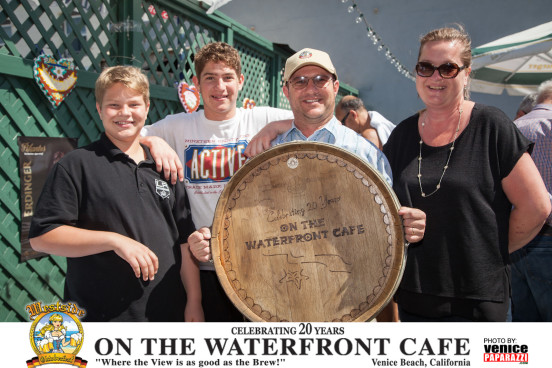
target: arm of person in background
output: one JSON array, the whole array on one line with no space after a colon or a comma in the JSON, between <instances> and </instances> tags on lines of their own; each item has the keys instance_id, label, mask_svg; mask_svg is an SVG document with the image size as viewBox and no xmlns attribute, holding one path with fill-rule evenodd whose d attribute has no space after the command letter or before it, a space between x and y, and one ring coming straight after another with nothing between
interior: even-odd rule
<instances>
[{"instance_id":1,"label":"arm of person in background","mask_svg":"<svg viewBox=\"0 0 552 368\"><path fill-rule=\"evenodd\" d=\"M157 256L146 246L130 238L113 232L88 230L66 225L62 225L39 236L30 239L30 243L33 249L37 251L60 256L69 257L81 257L101 253L107 251L113 251L130 265L137 278L142 277L144 281L153 280L159 266Z\"/></svg>"},{"instance_id":2,"label":"arm of person in background","mask_svg":"<svg viewBox=\"0 0 552 368\"><path fill-rule=\"evenodd\" d=\"M153 136L140 136L140 142L149 148L156 165L157 171L161 173L163 171L166 181L170 180L173 185L178 181L184 181L184 169L178 155L166 141L159 137Z\"/></svg>"},{"instance_id":3,"label":"arm of person in background","mask_svg":"<svg viewBox=\"0 0 552 368\"><path fill-rule=\"evenodd\" d=\"M188 242L190 250L193 255L198 261L203 262L207 262L211 259L210 242L211 237L210 228L204 227L196 231L191 234L188 238Z\"/></svg>"},{"instance_id":4,"label":"arm of person in background","mask_svg":"<svg viewBox=\"0 0 552 368\"><path fill-rule=\"evenodd\" d=\"M185 287L187 300L185 310L185 322L204 322L205 320L201 302L202 298L200 285L199 266L197 262L193 257L190 251L188 243L181 244L182 262L180 273L184 287Z\"/></svg>"},{"instance_id":5,"label":"arm of person in background","mask_svg":"<svg viewBox=\"0 0 552 368\"><path fill-rule=\"evenodd\" d=\"M278 121L275 121L268 124L255 135L248 144L244 152L244 156L251 158L267 150L271 147L271 143L278 135L283 133L287 131L291 128L293 120L282 120Z\"/></svg>"},{"instance_id":6,"label":"arm of person in background","mask_svg":"<svg viewBox=\"0 0 552 368\"><path fill-rule=\"evenodd\" d=\"M502 180L502 186L505 193L508 198L513 205L509 221L509 252L511 253L521 248L532 240L538 233L542 227L551 210L551 206L548 193L538 170L528 153L524 153L518 161L509 175Z\"/></svg>"}]
</instances>

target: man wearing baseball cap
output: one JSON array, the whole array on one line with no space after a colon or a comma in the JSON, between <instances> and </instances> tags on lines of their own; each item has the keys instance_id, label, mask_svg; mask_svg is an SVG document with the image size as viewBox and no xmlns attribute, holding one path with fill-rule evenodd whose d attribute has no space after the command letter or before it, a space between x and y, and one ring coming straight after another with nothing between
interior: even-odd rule
<instances>
[{"instance_id":1,"label":"man wearing baseball cap","mask_svg":"<svg viewBox=\"0 0 552 368\"><path fill-rule=\"evenodd\" d=\"M379 171L390 185L392 181L391 169L385 155L373 144L352 130L342 125L334 115L335 102L339 86L336 70L328 54L319 50L306 48L289 57L286 62L283 79L284 83L283 92L288 99L294 115L291 129L279 135L271 142L272 146L283 143L294 141L314 141L332 144L349 151L359 156ZM418 209L402 207L398 212L403 218L404 225L417 229L416 234L405 234L407 241L411 243L418 242L423 238L425 231L425 213Z\"/></svg>"},{"instance_id":2,"label":"man wearing baseball cap","mask_svg":"<svg viewBox=\"0 0 552 368\"><path fill-rule=\"evenodd\" d=\"M389 184L392 185L392 178L390 166L384 154L372 144L352 130L341 125L334 115L335 102L339 87L336 70L328 54L320 50L305 48L288 58L285 65L283 93L288 99L295 118L291 128L272 141L272 146L282 143L301 140L322 142L336 145L358 155L378 170Z\"/></svg>"},{"instance_id":3,"label":"man wearing baseball cap","mask_svg":"<svg viewBox=\"0 0 552 368\"><path fill-rule=\"evenodd\" d=\"M316 49L305 48L288 58L285 66L283 79L284 83L283 92L288 99L294 116L290 129L274 138L266 127L252 139L245 152L247 156L252 157L267 149L266 140L271 141L271 146L292 141L314 141L332 144L349 151L359 156L379 171L387 182L392 186L391 171L387 158L376 146L352 130L342 125L334 115L335 102L339 86L336 69L327 53ZM404 225L418 230L415 235L411 233L405 234L407 241L411 243L420 242L425 232L425 213L418 209L402 207L398 212L403 218Z\"/></svg>"}]
</instances>

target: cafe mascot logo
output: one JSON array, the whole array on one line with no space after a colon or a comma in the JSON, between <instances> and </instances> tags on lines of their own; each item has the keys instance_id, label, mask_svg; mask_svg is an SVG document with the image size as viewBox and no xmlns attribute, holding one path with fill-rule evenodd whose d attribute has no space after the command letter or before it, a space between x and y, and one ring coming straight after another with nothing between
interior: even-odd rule
<instances>
[{"instance_id":1,"label":"cafe mascot logo","mask_svg":"<svg viewBox=\"0 0 552 368\"><path fill-rule=\"evenodd\" d=\"M73 303L63 304L58 301L56 304L44 305L40 302L35 302L26 306L27 311L29 312L30 318L33 322L30 330L30 342L33 349L37 356L27 361L27 368L36 367L45 364L62 364L71 365L82 368L86 367L87 361L76 356L82 346L84 333L79 318L84 317L85 311L79 308Z\"/></svg>"}]
</instances>

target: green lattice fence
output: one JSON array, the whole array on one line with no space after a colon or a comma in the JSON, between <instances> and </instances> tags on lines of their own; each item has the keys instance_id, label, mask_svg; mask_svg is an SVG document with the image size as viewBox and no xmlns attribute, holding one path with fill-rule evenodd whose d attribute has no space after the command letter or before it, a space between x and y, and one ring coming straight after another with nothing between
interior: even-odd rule
<instances>
[{"instance_id":1,"label":"green lattice fence","mask_svg":"<svg viewBox=\"0 0 552 368\"><path fill-rule=\"evenodd\" d=\"M95 80L104 66L131 64L142 68L148 74L151 84L151 104L148 123L154 122L169 114L183 111L175 87L183 79L190 83L193 75L193 56L198 49L210 41L219 40L232 44L240 51L246 83L238 98L239 105L245 96L252 99L258 104L288 108L287 101L281 92L281 76L285 59L293 52L284 46L272 44L218 12L208 16L196 0L160 0L156 1L120 0L0 0L0 187L0 321L28 321L24 306L34 300L53 302L62 296L66 263L64 257L46 257L21 262L20 256L19 228L20 224L18 155L17 136L76 137L80 146L97 139L103 127L96 113L93 89ZM33 79L33 60L43 52L58 58L71 59L78 68L77 86L57 109L53 109ZM343 85L340 94L359 92Z\"/></svg>"}]
</instances>

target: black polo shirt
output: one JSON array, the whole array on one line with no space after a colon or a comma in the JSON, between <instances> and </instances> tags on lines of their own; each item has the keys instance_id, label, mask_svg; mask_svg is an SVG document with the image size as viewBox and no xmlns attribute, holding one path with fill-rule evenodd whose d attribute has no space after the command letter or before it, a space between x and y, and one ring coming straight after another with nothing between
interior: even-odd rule
<instances>
[{"instance_id":1,"label":"black polo shirt","mask_svg":"<svg viewBox=\"0 0 552 368\"><path fill-rule=\"evenodd\" d=\"M130 265L112 251L82 257L68 258L65 288L65 300L75 302L88 312L83 321L182 321L184 316L185 294L180 275L181 258L180 243L185 243L189 234L194 230L184 186L180 182L175 186L165 181L155 168L155 164L148 149L144 147L148 158L137 164L102 134L100 140L69 153L52 168L36 207L31 226L29 237L36 237L62 225L68 225L90 230L115 232L131 238L149 247L159 259L159 270L152 282L136 278Z\"/></svg>"}]
</instances>

